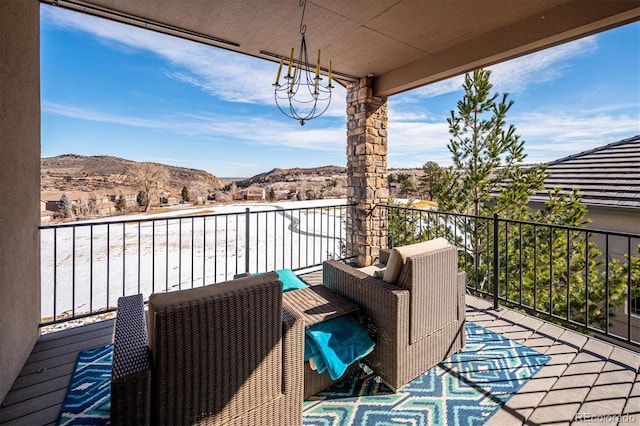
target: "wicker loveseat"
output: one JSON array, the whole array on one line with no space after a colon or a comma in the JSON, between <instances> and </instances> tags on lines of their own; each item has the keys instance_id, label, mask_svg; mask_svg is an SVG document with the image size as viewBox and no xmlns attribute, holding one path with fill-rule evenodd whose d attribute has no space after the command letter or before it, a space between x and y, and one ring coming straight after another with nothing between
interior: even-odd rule
<instances>
[{"instance_id":1,"label":"wicker loveseat","mask_svg":"<svg viewBox=\"0 0 640 426\"><path fill-rule=\"evenodd\" d=\"M376 345L375 349L364 361L395 391L463 347L465 340L465 274L457 269L457 250L442 239L435 241L396 248L381 255L381 261L387 264L383 277L378 277L335 260L325 262L323 268L323 284L359 306L361 315L370 323ZM390 268L396 270L392 274Z\"/></svg>"},{"instance_id":2,"label":"wicker loveseat","mask_svg":"<svg viewBox=\"0 0 640 426\"><path fill-rule=\"evenodd\" d=\"M301 316L283 302L282 285L274 272L193 289L150 295L146 322L141 294L119 299L115 326L112 383L111 424L167 424L300 425L302 421L303 387L304 327Z\"/></svg>"}]
</instances>

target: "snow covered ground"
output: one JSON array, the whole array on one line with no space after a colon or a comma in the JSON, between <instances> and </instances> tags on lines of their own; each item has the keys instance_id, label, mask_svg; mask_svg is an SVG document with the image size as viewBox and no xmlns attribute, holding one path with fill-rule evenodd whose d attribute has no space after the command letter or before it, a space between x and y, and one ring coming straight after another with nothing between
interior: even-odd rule
<instances>
[{"instance_id":1,"label":"snow covered ground","mask_svg":"<svg viewBox=\"0 0 640 426\"><path fill-rule=\"evenodd\" d=\"M110 218L49 227L41 230L41 298L43 322L56 318L79 315L115 306L119 296L140 293L146 296L154 292L195 287L231 279L234 274L248 271L252 273L285 268L298 269L320 264L326 259L340 256L346 237L345 225L347 208L345 200L315 200L311 201L253 204L217 205L202 208L132 216Z\"/></svg>"}]
</instances>

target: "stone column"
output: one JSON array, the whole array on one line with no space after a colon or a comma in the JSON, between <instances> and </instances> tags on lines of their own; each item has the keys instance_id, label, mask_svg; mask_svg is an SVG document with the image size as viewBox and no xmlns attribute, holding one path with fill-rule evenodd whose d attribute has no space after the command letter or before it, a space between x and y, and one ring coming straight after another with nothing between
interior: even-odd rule
<instances>
[{"instance_id":1,"label":"stone column","mask_svg":"<svg viewBox=\"0 0 640 426\"><path fill-rule=\"evenodd\" d=\"M357 263L363 267L378 262L380 248L386 248L386 209L375 208L376 204L386 204L388 199L387 172L387 97L373 97L372 78L366 77L347 86L347 167L348 189L347 196L349 204L355 204L355 208L350 209L347 221L347 251L351 254L357 255Z\"/></svg>"}]
</instances>

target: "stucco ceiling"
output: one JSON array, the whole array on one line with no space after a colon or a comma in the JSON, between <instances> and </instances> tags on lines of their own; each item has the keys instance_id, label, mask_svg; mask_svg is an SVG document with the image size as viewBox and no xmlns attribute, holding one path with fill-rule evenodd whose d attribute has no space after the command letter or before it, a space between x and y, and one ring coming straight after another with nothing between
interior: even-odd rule
<instances>
[{"instance_id":1,"label":"stucco ceiling","mask_svg":"<svg viewBox=\"0 0 640 426\"><path fill-rule=\"evenodd\" d=\"M305 15L307 45L310 53L322 49L323 67L327 67L327 59L332 58L335 78L346 80L373 75L376 94L388 96L472 70L632 22L640 20L640 0L319 0L307 2ZM269 60L279 61L279 56L289 57L291 47L299 48L301 7L295 0L41 0L46 3L54 4L202 42Z\"/></svg>"}]
</instances>

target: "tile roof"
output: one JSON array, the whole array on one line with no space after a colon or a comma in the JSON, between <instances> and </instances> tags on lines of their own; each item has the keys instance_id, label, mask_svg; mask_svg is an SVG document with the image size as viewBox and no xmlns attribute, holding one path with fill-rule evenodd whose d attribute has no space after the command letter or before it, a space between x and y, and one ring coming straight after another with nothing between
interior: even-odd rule
<instances>
[{"instance_id":1,"label":"tile roof","mask_svg":"<svg viewBox=\"0 0 640 426\"><path fill-rule=\"evenodd\" d=\"M550 162L547 169L550 175L546 181L544 189L531 197L531 201L542 202L547 198L547 192L554 188L560 188L562 193L571 192L573 188L578 188L586 205L590 206L619 207L640 209L640 134L636 136Z\"/></svg>"}]
</instances>

